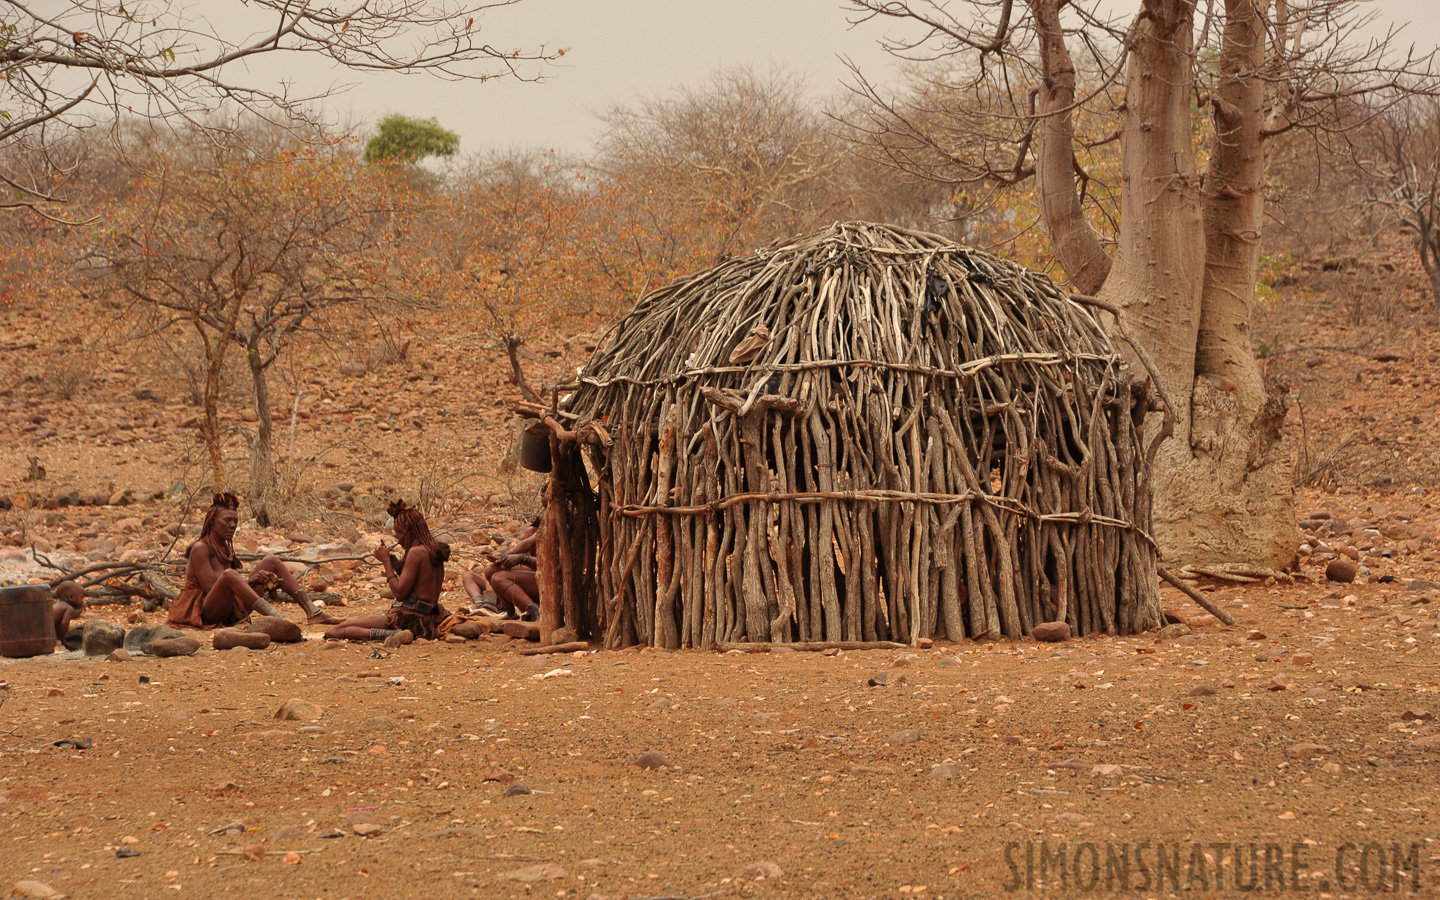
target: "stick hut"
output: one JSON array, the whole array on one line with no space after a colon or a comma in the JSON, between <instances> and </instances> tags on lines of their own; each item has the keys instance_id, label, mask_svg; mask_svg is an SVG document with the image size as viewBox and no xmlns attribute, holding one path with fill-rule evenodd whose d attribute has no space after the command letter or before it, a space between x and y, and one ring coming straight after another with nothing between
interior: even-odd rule
<instances>
[{"instance_id":1,"label":"stick hut","mask_svg":"<svg viewBox=\"0 0 1440 900\"><path fill-rule=\"evenodd\" d=\"M1152 407L1149 382L1134 378L1095 316L1042 275L937 236L868 223L844 223L682 279L647 295L609 333L567 396L548 412L553 462L540 551L543 631L563 624L608 646L712 647L725 642L837 642L1025 635L1041 622L1066 621L1075 634L1140 632L1160 625L1149 474L1154 448L1141 446L1145 415Z\"/></svg>"}]
</instances>

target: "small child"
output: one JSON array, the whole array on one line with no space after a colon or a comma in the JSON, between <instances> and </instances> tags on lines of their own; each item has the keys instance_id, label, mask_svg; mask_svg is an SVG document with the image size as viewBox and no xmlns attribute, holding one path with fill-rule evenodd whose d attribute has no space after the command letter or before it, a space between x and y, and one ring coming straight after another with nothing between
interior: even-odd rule
<instances>
[{"instance_id":1,"label":"small child","mask_svg":"<svg viewBox=\"0 0 1440 900\"><path fill-rule=\"evenodd\" d=\"M85 607L85 593L74 581L66 580L57 585L53 592L57 600L53 608L54 624L57 640L63 640L70 627L71 621L76 615L82 613Z\"/></svg>"}]
</instances>

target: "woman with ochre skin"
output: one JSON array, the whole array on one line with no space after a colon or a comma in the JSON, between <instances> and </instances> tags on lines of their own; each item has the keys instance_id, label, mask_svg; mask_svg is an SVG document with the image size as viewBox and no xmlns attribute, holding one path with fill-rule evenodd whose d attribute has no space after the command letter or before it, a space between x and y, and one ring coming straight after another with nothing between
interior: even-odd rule
<instances>
[{"instance_id":1,"label":"woman with ochre skin","mask_svg":"<svg viewBox=\"0 0 1440 900\"><path fill-rule=\"evenodd\" d=\"M233 540L238 524L238 498L234 493L222 492L214 495L204 520L200 537L188 550L184 586L170 607L168 621L171 626L199 628L222 627L239 623L253 612L277 617L281 615L261 594L276 583L303 608L310 624L334 624L337 620L319 608L280 559L271 553L257 563L248 576L243 575L234 551Z\"/></svg>"},{"instance_id":2,"label":"woman with ochre skin","mask_svg":"<svg viewBox=\"0 0 1440 900\"><path fill-rule=\"evenodd\" d=\"M326 640L379 641L396 635L401 643L409 643L416 637L434 639L438 637L438 626L449 614L439 603L444 577L444 565L450 556L450 545L435 540L421 511L397 499L390 504L388 511L394 521L394 535L404 555L398 560L382 542L373 554L383 567L387 584L395 600L387 614L349 619L324 633Z\"/></svg>"}]
</instances>

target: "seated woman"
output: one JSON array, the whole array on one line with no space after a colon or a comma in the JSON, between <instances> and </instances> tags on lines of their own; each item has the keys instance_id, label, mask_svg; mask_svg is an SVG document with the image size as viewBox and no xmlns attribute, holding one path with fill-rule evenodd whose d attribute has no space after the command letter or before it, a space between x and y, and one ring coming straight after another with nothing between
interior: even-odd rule
<instances>
[{"instance_id":1,"label":"seated woman","mask_svg":"<svg viewBox=\"0 0 1440 900\"><path fill-rule=\"evenodd\" d=\"M509 548L503 557L480 573L467 572L462 575L462 586L481 612L505 618L514 617L529 621L538 621L539 607L539 596L535 550L538 534L538 517L516 543ZM486 597L487 590L493 593Z\"/></svg>"},{"instance_id":2,"label":"seated woman","mask_svg":"<svg viewBox=\"0 0 1440 900\"><path fill-rule=\"evenodd\" d=\"M184 585L169 609L168 624L179 627L210 628L234 625L254 612L269 616L281 615L261 594L277 584L304 610L310 624L333 624L338 620L323 611L312 601L285 564L274 555L269 555L255 565L248 577L241 574L241 565L234 555L233 539L238 523L238 496L229 492L215 493L203 523L200 537L188 550Z\"/></svg>"},{"instance_id":3,"label":"seated woman","mask_svg":"<svg viewBox=\"0 0 1440 900\"><path fill-rule=\"evenodd\" d=\"M394 522L394 534L404 553L403 560L398 560L382 542L374 554L384 568L387 585L396 599L387 614L350 619L325 632L326 640L380 641L397 634L404 644L415 638L437 639L439 625L449 614L439 603L444 577L444 565L450 556L450 545L435 540L421 512L403 501L397 500L390 504L388 511Z\"/></svg>"}]
</instances>

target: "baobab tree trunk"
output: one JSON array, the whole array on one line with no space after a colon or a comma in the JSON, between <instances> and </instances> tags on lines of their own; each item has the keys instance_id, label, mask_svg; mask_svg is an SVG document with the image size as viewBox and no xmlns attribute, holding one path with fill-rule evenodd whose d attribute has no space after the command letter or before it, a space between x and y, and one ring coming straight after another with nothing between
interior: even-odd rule
<instances>
[{"instance_id":1,"label":"baobab tree trunk","mask_svg":"<svg viewBox=\"0 0 1440 900\"><path fill-rule=\"evenodd\" d=\"M271 503L274 486L273 451L273 431L270 400L268 390L267 369L257 348L247 348L247 360L252 378L254 397L254 407L257 417L255 436L249 438L250 462L250 488L249 505L258 525L267 526L271 524Z\"/></svg>"},{"instance_id":2,"label":"baobab tree trunk","mask_svg":"<svg viewBox=\"0 0 1440 900\"><path fill-rule=\"evenodd\" d=\"M1203 185L1195 170L1191 130L1194 0L1146 0L1131 38L1122 152L1123 182L1119 252L1100 295L1125 310L1130 330L1148 346L1175 409L1175 434L1161 446L1157 460L1154 529L1164 559L1185 562L1243 561L1277 568L1293 561L1295 527L1288 458L1278 442L1285 402L1267 395L1248 334L1257 268L1262 207L1263 154L1260 136L1262 89L1255 72L1264 57L1264 34L1255 0L1227 0L1221 82L1214 101L1217 138Z\"/></svg>"}]
</instances>

